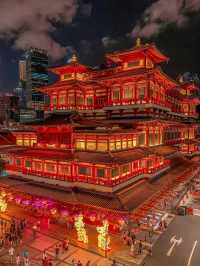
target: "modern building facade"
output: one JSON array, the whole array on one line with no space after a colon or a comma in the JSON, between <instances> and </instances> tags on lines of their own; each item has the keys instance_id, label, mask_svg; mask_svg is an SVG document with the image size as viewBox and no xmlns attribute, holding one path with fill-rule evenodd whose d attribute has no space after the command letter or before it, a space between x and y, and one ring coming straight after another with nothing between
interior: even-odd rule
<instances>
[{"instance_id":1,"label":"modern building facade","mask_svg":"<svg viewBox=\"0 0 200 266\"><path fill-rule=\"evenodd\" d=\"M37 91L36 88L43 86L48 84L48 56L46 51L41 49L32 48L28 50L27 50L24 56L24 59L19 61L19 78L22 83L23 83L25 92L26 103L28 108L32 108L36 110L40 110L43 109L44 103L44 98L43 94Z\"/></svg>"}]
</instances>

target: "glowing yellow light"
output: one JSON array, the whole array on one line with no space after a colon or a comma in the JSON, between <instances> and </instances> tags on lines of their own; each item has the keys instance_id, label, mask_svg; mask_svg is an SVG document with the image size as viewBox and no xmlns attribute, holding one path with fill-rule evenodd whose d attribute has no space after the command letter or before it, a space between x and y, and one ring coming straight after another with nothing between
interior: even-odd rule
<instances>
[{"instance_id":1,"label":"glowing yellow light","mask_svg":"<svg viewBox=\"0 0 200 266\"><path fill-rule=\"evenodd\" d=\"M7 208L7 203L4 197L6 196L2 196L2 193L0 196L0 212L5 212Z\"/></svg>"},{"instance_id":2,"label":"glowing yellow light","mask_svg":"<svg viewBox=\"0 0 200 266\"><path fill-rule=\"evenodd\" d=\"M75 218L75 225L74 223L77 233L78 242L79 241L85 243L85 244L88 243L88 238L85 227L85 223L83 221L83 215L81 214L79 215Z\"/></svg>"},{"instance_id":3,"label":"glowing yellow light","mask_svg":"<svg viewBox=\"0 0 200 266\"><path fill-rule=\"evenodd\" d=\"M109 250L111 248L109 247L110 241L110 235L109 237L108 232L109 224L107 220L104 220L103 222L103 226L99 227L96 227L98 234L98 247L105 251L105 250Z\"/></svg>"}]
</instances>

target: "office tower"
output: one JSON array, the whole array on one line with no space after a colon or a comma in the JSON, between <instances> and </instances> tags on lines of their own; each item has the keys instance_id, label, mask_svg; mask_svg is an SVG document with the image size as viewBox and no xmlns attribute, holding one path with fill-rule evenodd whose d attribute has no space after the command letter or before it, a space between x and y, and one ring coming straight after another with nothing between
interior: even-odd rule
<instances>
[{"instance_id":1,"label":"office tower","mask_svg":"<svg viewBox=\"0 0 200 266\"><path fill-rule=\"evenodd\" d=\"M22 82L26 82L24 87L25 93L26 105L28 108L32 108L36 110L43 110L44 102L44 95L36 90L37 87L43 86L48 84L48 56L46 51L41 49L34 48L30 48L32 49L27 50L24 56L24 60L20 60L19 67L19 77Z\"/></svg>"}]
</instances>

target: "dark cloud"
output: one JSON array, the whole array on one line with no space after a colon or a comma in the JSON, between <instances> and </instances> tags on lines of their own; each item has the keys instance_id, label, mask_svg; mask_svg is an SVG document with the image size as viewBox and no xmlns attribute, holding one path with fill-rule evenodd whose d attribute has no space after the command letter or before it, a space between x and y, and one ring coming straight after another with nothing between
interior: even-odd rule
<instances>
[{"instance_id":1,"label":"dark cloud","mask_svg":"<svg viewBox=\"0 0 200 266\"><path fill-rule=\"evenodd\" d=\"M159 33L165 26L171 23L175 23L179 27L183 27L188 21L189 17L187 12L196 11L200 11L200 0L159 0L151 4L145 11L141 20L138 21L131 34L133 37L137 36L146 37L148 38Z\"/></svg>"},{"instance_id":2,"label":"dark cloud","mask_svg":"<svg viewBox=\"0 0 200 266\"><path fill-rule=\"evenodd\" d=\"M62 23L67 24L71 23L73 19L76 14L78 7L77 0L9 0L5 0L0 2L0 38L6 38L14 40L14 44L13 46L17 49L26 49L32 47L43 48L48 50L51 57L55 60L62 58L65 54L67 50L67 47L62 46L58 41L53 39L52 34L56 29L54 25L57 23Z\"/></svg>"}]
</instances>

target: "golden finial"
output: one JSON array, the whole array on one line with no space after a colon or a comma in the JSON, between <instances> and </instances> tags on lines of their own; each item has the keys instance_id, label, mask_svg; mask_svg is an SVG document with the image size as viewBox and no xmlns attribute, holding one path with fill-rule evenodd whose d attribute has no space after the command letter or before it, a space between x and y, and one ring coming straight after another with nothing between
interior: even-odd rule
<instances>
[{"instance_id":1,"label":"golden finial","mask_svg":"<svg viewBox=\"0 0 200 266\"><path fill-rule=\"evenodd\" d=\"M78 59L76 55L74 53L71 59L71 63L75 63L78 62Z\"/></svg>"},{"instance_id":2,"label":"golden finial","mask_svg":"<svg viewBox=\"0 0 200 266\"><path fill-rule=\"evenodd\" d=\"M139 36L136 40L136 47L141 47L141 38Z\"/></svg>"}]
</instances>

